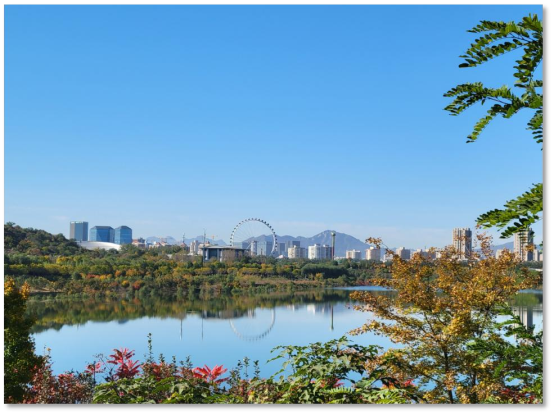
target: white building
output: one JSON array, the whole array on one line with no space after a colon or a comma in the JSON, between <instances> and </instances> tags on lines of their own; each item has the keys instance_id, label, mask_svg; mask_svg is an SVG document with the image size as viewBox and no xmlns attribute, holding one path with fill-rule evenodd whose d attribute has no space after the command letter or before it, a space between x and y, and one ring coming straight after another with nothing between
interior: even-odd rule
<instances>
[{"instance_id":1,"label":"white building","mask_svg":"<svg viewBox=\"0 0 554 415\"><path fill-rule=\"evenodd\" d=\"M198 254L199 243L198 240L193 240L190 245L190 253L194 255Z\"/></svg>"},{"instance_id":2,"label":"white building","mask_svg":"<svg viewBox=\"0 0 554 415\"><path fill-rule=\"evenodd\" d=\"M405 260L409 260L411 255L410 254L410 250L405 248L406 247L401 247L396 250L396 253L400 258Z\"/></svg>"},{"instance_id":3,"label":"white building","mask_svg":"<svg viewBox=\"0 0 554 415\"><path fill-rule=\"evenodd\" d=\"M114 249L119 251L121 249L121 245L113 243L96 241L76 241L77 244L83 248L90 250L100 249L107 250Z\"/></svg>"},{"instance_id":4,"label":"white building","mask_svg":"<svg viewBox=\"0 0 554 415\"><path fill-rule=\"evenodd\" d=\"M470 228L455 228L453 231L453 245L455 249L459 255L459 259L469 259L471 255L472 251L472 232Z\"/></svg>"},{"instance_id":5,"label":"white building","mask_svg":"<svg viewBox=\"0 0 554 415\"><path fill-rule=\"evenodd\" d=\"M533 237L534 233L530 227L529 229L519 232L514 235L514 252L517 258L521 261L533 261L533 252L534 248L533 241Z\"/></svg>"},{"instance_id":6,"label":"white building","mask_svg":"<svg viewBox=\"0 0 554 415\"><path fill-rule=\"evenodd\" d=\"M306 258L308 257L306 248L305 248L298 246L292 246L287 249L287 252L288 258Z\"/></svg>"},{"instance_id":7,"label":"white building","mask_svg":"<svg viewBox=\"0 0 554 415\"><path fill-rule=\"evenodd\" d=\"M320 244L314 244L316 245L309 246L308 249L308 258L311 259L332 259L332 249L330 246L326 245L321 246Z\"/></svg>"},{"instance_id":8,"label":"white building","mask_svg":"<svg viewBox=\"0 0 554 415\"><path fill-rule=\"evenodd\" d=\"M362 260L361 259L361 251L355 250L347 250L346 253L346 259Z\"/></svg>"},{"instance_id":9,"label":"white building","mask_svg":"<svg viewBox=\"0 0 554 415\"><path fill-rule=\"evenodd\" d=\"M381 248L371 247L365 250L365 259L367 260L371 260L380 261L381 255Z\"/></svg>"}]
</instances>

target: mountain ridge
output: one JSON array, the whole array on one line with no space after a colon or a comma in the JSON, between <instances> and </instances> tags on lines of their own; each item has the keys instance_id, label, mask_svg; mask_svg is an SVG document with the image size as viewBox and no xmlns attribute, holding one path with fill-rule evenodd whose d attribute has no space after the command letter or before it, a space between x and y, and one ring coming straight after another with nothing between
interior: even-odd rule
<instances>
[{"instance_id":1,"label":"mountain ridge","mask_svg":"<svg viewBox=\"0 0 554 415\"><path fill-rule=\"evenodd\" d=\"M346 257L346 250L359 250L362 254L362 258L365 258L365 251L370 245L350 235L335 231L335 257ZM278 243L285 243L291 241L299 241L301 247L306 248L314 244L327 245L331 246L332 242L331 230L325 230L311 237L284 235L277 235L277 239ZM170 236L165 237L156 237L152 236L145 239L149 242L160 242L161 238L171 245L180 244L182 240L178 240ZM492 246L494 252L500 249L504 249L513 250L513 242L506 243ZM206 242L216 245L227 245L230 243L221 239L216 240L206 237ZM205 236L201 235L194 238L185 238L185 243L188 245L195 240L202 244ZM247 239L249 240L262 240L271 241L273 236L267 235L261 235ZM405 248L411 251L416 250L413 248ZM394 252L397 248L391 248ZM381 256L385 255L382 250Z\"/></svg>"}]
</instances>

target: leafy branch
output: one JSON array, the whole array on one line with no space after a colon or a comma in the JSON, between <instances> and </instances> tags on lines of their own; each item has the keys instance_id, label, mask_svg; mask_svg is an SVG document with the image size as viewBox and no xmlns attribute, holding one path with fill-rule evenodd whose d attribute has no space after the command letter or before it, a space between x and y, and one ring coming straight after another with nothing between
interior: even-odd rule
<instances>
[{"instance_id":1,"label":"leafy branch","mask_svg":"<svg viewBox=\"0 0 554 415\"><path fill-rule=\"evenodd\" d=\"M498 115L508 118L525 108L534 110L534 114L529 122L528 127L537 143L542 143L542 117L543 95L537 90L542 88L543 84L541 80L534 80L534 74L542 61L543 48L542 35L542 22L534 15L522 19L520 23L508 22L510 23L485 21L468 31L472 33L484 33L484 35L475 40L461 57L466 61L459 66L462 68L475 67L502 55L523 48L523 55L516 63L514 76L516 80L513 87L523 89L523 93L518 97L508 86L504 85L499 88L485 88L481 82L460 84L443 95L455 99L444 109L455 117L478 102L483 105L487 102L493 103L485 116L478 120L468 138L468 142L476 141L483 129Z\"/></svg>"},{"instance_id":2,"label":"leafy branch","mask_svg":"<svg viewBox=\"0 0 554 415\"><path fill-rule=\"evenodd\" d=\"M504 205L505 209L494 209L478 217L477 223L486 228L490 228L494 226L501 228L506 228L501 235L502 238L507 238L521 230L529 228L530 225L540 220L539 214L543 209L543 183L535 185L528 191L514 199L510 200ZM508 226L512 221L512 225Z\"/></svg>"},{"instance_id":3,"label":"leafy branch","mask_svg":"<svg viewBox=\"0 0 554 415\"><path fill-rule=\"evenodd\" d=\"M504 22L482 21L468 32L480 34L461 57L466 61L458 65L462 68L475 67L505 54L516 51L523 51L521 58L515 60L514 89L504 85L498 88L485 87L481 82L465 83L451 89L443 95L454 100L444 108L453 116L457 116L476 104L491 104L483 117L476 122L471 133L467 137L467 143L476 141L487 126L498 116L508 119L522 110L530 110L534 113L526 125L536 143L541 144L543 140L543 81L535 79L535 73L541 64L543 56L543 31L542 22L536 14L523 18L521 22ZM528 229L530 225L541 219L538 214L543 210L542 193L542 184L536 184L530 191L507 202L504 209L494 209L478 217L477 223L487 228L494 226L501 229L505 228L501 235L502 238L507 238L522 230ZM515 93L516 89L522 93Z\"/></svg>"}]
</instances>

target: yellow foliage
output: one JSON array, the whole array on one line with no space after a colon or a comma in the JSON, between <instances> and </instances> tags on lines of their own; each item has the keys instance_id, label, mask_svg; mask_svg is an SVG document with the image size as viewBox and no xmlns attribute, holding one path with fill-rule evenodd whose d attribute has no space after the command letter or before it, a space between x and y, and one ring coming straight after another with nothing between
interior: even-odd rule
<instances>
[{"instance_id":1,"label":"yellow foliage","mask_svg":"<svg viewBox=\"0 0 554 415\"><path fill-rule=\"evenodd\" d=\"M489 378L490 368L474 364L471 354L463 346L469 340L483 335L484 330L496 319L499 305L503 305L519 291L534 286L538 280L524 270L517 274L518 261L514 254L506 253L496 260L491 249L491 238L481 234L477 236L482 252L472 254L468 261L461 261L453 246L440 250L440 257L431 260L417 254L410 260L404 260L390 251L393 258L389 277L379 277L373 280L376 285L394 290L395 296L388 292L379 295L366 291L354 292L351 297L361 303L353 308L373 313L377 318L352 331L352 335L370 331L389 337L392 341L404 345L403 352L389 355L398 373L407 378L417 378L433 386L425 393L428 400L435 403L452 402L458 397L469 402L483 401L488 390L494 390L492 383L478 392L477 385ZM380 246L383 242L375 237L367 240Z\"/></svg>"}]
</instances>

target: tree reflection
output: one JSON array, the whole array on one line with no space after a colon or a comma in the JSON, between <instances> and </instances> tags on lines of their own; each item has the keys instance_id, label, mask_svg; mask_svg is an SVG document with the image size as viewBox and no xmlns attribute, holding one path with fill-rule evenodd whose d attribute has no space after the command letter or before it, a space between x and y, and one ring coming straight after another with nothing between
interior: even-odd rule
<instances>
[{"instance_id":1,"label":"tree reflection","mask_svg":"<svg viewBox=\"0 0 554 415\"><path fill-rule=\"evenodd\" d=\"M223 319L228 320L242 317L259 308L264 309L273 309L280 306L298 306L310 304L333 304L342 303L349 300L349 293L345 291L331 290L325 291L320 290L305 292L246 295L190 296L185 298L174 296L160 296L119 300L101 299L75 299L51 296L35 296L28 304L28 312L36 317L37 321L31 332L36 333L51 329L59 330L65 325L80 325L90 321L97 322L117 321L123 323L127 321L144 317L173 318L184 320L190 315L197 315L204 319Z\"/></svg>"}]
</instances>

